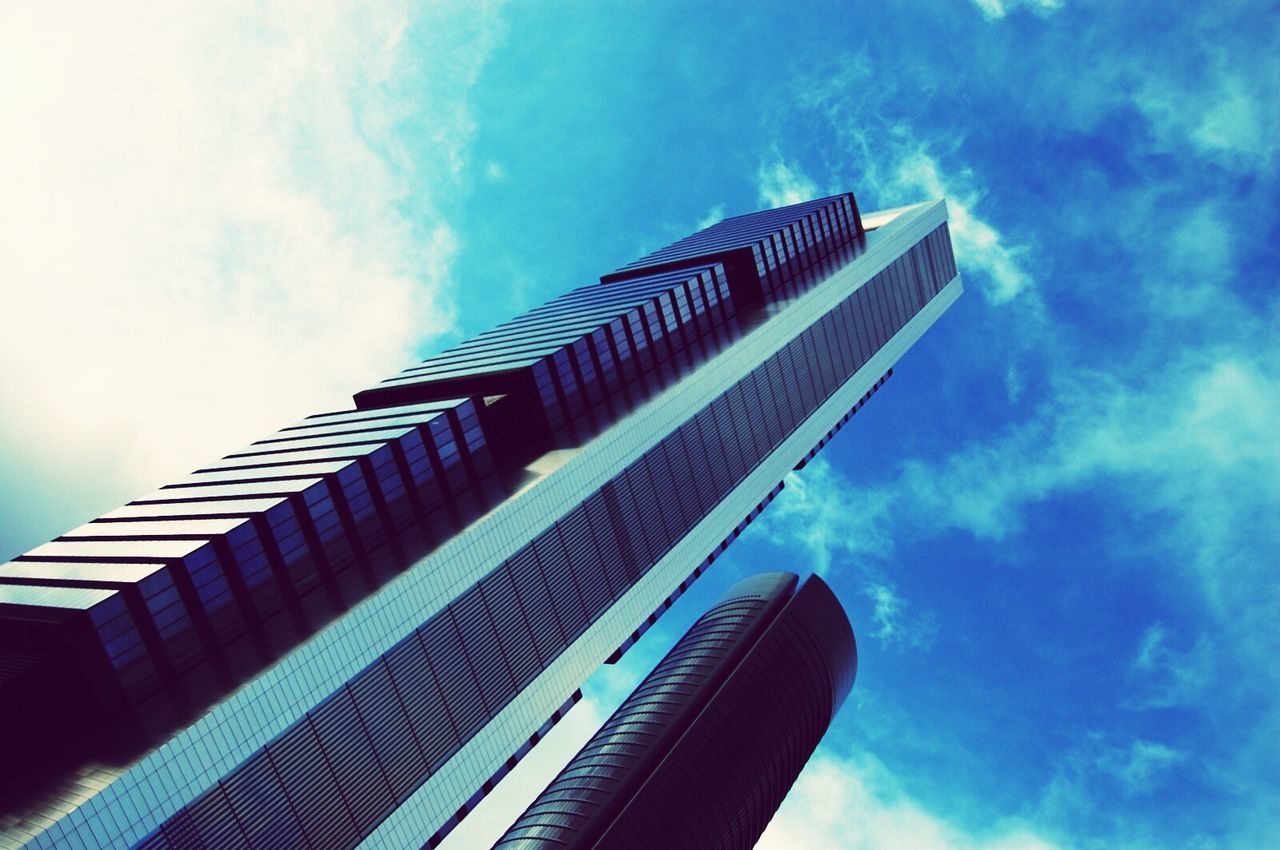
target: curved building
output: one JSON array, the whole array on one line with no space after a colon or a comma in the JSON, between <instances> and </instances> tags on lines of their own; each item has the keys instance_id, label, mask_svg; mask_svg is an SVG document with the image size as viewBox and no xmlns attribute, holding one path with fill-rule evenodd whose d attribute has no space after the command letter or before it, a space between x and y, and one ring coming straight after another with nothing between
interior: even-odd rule
<instances>
[{"instance_id":1,"label":"curved building","mask_svg":"<svg viewBox=\"0 0 1280 850\"><path fill-rule=\"evenodd\" d=\"M728 850L753 847L852 688L857 666L856 642L849 621L829 587L815 575L800 585L792 573L763 573L735 584L689 631L497 843L496 850L688 848Z\"/></svg>"}]
</instances>

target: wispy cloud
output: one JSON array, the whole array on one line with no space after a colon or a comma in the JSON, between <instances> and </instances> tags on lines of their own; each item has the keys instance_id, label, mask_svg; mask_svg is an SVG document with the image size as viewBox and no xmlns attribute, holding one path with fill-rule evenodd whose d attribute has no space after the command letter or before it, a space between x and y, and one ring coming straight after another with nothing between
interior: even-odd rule
<instances>
[{"instance_id":1,"label":"wispy cloud","mask_svg":"<svg viewBox=\"0 0 1280 850\"><path fill-rule=\"evenodd\" d=\"M702 230L720 222L725 216L725 208L723 204L718 204L710 209L707 213L695 226L695 230Z\"/></svg>"},{"instance_id":2,"label":"wispy cloud","mask_svg":"<svg viewBox=\"0 0 1280 850\"><path fill-rule=\"evenodd\" d=\"M1172 71L1136 61L1127 69L1129 81L1127 87L1132 104L1150 123L1158 150L1189 150L1215 163L1241 172L1273 168L1277 159L1273 141L1280 130L1280 118L1273 106L1280 96L1280 59L1273 50L1249 51L1244 56L1231 47L1208 40L1193 46L1181 64Z\"/></svg>"},{"instance_id":3,"label":"wispy cloud","mask_svg":"<svg viewBox=\"0 0 1280 850\"><path fill-rule=\"evenodd\" d=\"M830 185L820 186L777 150L773 150L755 177L761 201L772 206L795 202L820 194L830 194L856 186L864 209L869 199L882 209L945 197L948 204L949 226L961 271L992 305L1003 305L1032 294L1035 282L1027 266L1033 250L1001 230L991 215L982 178L954 155L955 138L936 145L920 139L910 125L899 121L886 126L879 114L882 104L863 93L872 74L863 58L851 55L840 71L822 79L806 80L797 96L798 102L819 115L839 141ZM856 163L856 176L848 174L849 163Z\"/></svg>"},{"instance_id":4,"label":"wispy cloud","mask_svg":"<svg viewBox=\"0 0 1280 850\"><path fill-rule=\"evenodd\" d=\"M410 21L407 9L392 1L372 12L361 4L138 8L87 6L71 16L35 5L7 11L0 32L0 84L5 87L6 131L0 137L0 248L7 324L0 338L0 381L6 388L6 418L0 434L5 464L31 480L35 498L14 506L2 555L54 533L67 517L102 509L306 413L347 403L351 391L399 367L420 343L451 326L449 269L458 241L444 213L474 128L465 99L491 44L492 12L441 5L423 11L429 20ZM430 126L431 147L410 147L401 137L404 127ZM430 32L436 50L411 55L406 33ZM56 494L57 507L42 508L40 493ZM92 481L78 480L83 467L96 469Z\"/></svg>"},{"instance_id":5,"label":"wispy cloud","mask_svg":"<svg viewBox=\"0 0 1280 850\"><path fill-rule=\"evenodd\" d=\"M978 835L966 830L929 810L902 789L897 779L880 763L870 756L843 758L818 754L808 765L758 843L759 850L794 850L838 847L853 850L879 850L883 848L908 848L912 850L1050 850L1058 845L1037 834L1033 828L1013 820L995 823Z\"/></svg>"},{"instance_id":6,"label":"wispy cloud","mask_svg":"<svg viewBox=\"0 0 1280 850\"><path fill-rule=\"evenodd\" d=\"M881 564L894 551L892 524L887 517L895 498L888 490L854 487L821 456L808 464L803 472L788 474L784 491L750 531L763 536L820 575L827 575L837 564L842 570L855 572L862 578L857 584L871 607L872 629L859 633L885 644L918 649L931 647L937 635L936 617L928 610L916 610L900 595ZM797 558L796 551L805 553Z\"/></svg>"},{"instance_id":7,"label":"wispy cloud","mask_svg":"<svg viewBox=\"0 0 1280 850\"><path fill-rule=\"evenodd\" d=\"M1252 527L1263 533L1275 524L1268 517L1280 476L1280 449L1273 438L1273 423L1280 420L1280 381L1258 363L1232 357L1207 363L1198 355L1167 363L1165 373L1139 385L1096 372L1060 375L1057 395L1034 415L985 440L957 448L936 460L908 459L885 484L855 486L830 466L814 462L778 500L765 527L807 547L822 570L829 570L834 559L884 558L893 553L895 537L961 530L981 539L1000 540L1020 532L1026 512L1054 495L1104 488L1125 502L1126 513L1168 515L1164 544L1178 566L1192 572L1223 612L1237 578L1262 578L1253 561L1257 548L1240 548L1239 530Z\"/></svg>"},{"instance_id":8,"label":"wispy cloud","mask_svg":"<svg viewBox=\"0 0 1280 850\"><path fill-rule=\"evenodd\" d=\"M760 203L766 208L774 208L803 202L812 199L820 194L816 184L806 176L797 164L784 160L776 153L760 166L757 175L757 182Z\"/></svg>"},{"instance_id":9,"label":"wispy cloud","mask_svg":"<svg viewBox=\"0 0 1280 850\"><path fill-rule=\"evenodd\" d=\"M1280 540L1280 449L1273 432L1280 417L1280 376L1250 343L1261 338L1258 327L1219 289L1212 308L1235 328L1241 342L1213 344L1155 358L1158 368L1146 369L1143 354L1110 370L1055 365L1037 404L989 434L930 456L910 458L879 480L854 482L835 470L812 463L798 475L804 486L788 486L763 520L782 545L805 547L827 571L856 575L855 586L871 586L879 620L890 624L907 608L896 594L878 591L893 556L903 544L955 531L991 542L1022 541L1025 523L1053 500L1092 506L1091 534L1117 541L1116 561L1159 565L1152 578L1210 637L1180 635L1162 623L1147 626L1120 678L1127 686L1112 696L1115 706L1136 713L1188 708L1201 713L1213 764L1196 780L1240 800L1239 824L1229 827L1248 838L1267 826L1255 813L1274 790L1264 764L1277 753L1278 730L1272 708L1280 682L1273 662L1277 649L1274 604L1280 581L1273 570L1275 541ZM1111 734L1045 788L1043 810L1049 824L1111 818L1095 786L1101 773L1125 795L1149 794L1192 764L1187 746L1177 740ZM1215 731L1220 715L1231 718L1230 727ZM895 632L877 623L877 637Z\"/></svg>"},{"instance_id":10,"label":"wispy cloud","mask_svg":"<svg viewBox=\"0 0 1280 850\"><path fill-rule=\"evenodd\" d=\"M1019 107L1052 138L1076 133L1100 141L1124 137L1127 156L1139 161L1152 153L1173 155L1240 174L1273 173L1278 160L1272 140L1280 129L1280 114L1272 106L1280 97L1280 41L1274 27L1257 27L1275 11L1266 0L1239 0L1229 6L1204 4L1181 7L1176 23L1153 29L1146 11L1127 16L1093 4L1071 3L1069 26L1064 18L1033 32L1023 29L1015 55L992 56L989 68L1007 71L1016 82ZM1035 0L972 0L988 21L998 21L1022 9L1053 21L1050 13L1068 4ZM1044 61L1044 56L1060 56L1066 51L1089 57L1087 62Z\"/></svg>"},{"instance_id":11,"label":"wispy cloud","mask_svg":"<svg viewBox=\"0 0 1280 850\"><path fill-rule=\"evenodd\" d=\"M972 0L987 20L999 20L1019 9L1026 9L1041 13L1053 12L1062 8L1063 0Z\"/></svg>"},{"instance_id":12,"label":"wispy cloud","mask_svg":"<svg viewBox=\"0 0 1280 850\"><path fill-rule=\"evenodd\" d=\"M1188 759L1187 753L1161 743L1143 740L1134 740L1126 750L1110 752L1102 762L1102 768L1112 773L1127 793L1134 794L1144 794L1151 793L1167 773Z\"/></svg>"},{"instance_id":13,"label":"wispy cloud","mask_svg":"<svg viewBox=\"0 0 1280 850\"><path fill-rule=\"evenodd\" d=\"M889 554L892 550L892 540L882 519L892 503L892 493L854 487L823 458L819 457L806 466L804 472L787 474L784 491L757 524L759 531L774 542L789 545L799 542L812 561L812 569L820 575L827 575L836 559L846 563Z\"/></svg>"},{"instance_id":14,"label":"wispy cloud","mask_svg":"<svg viewBox=\"0 0 1280 850\"><path fill-rule=\"evenodd\" d=\"M990 283L981 290L991 303L1000 304L1010 301L1032 286L1032 279L1025 266L1028 249L1024 246L1011 246L1008 239L992 224L975 212L981 201L981 192L973 175L963 170L956 176L945 175L937 159L921 146L899 157L893 180L904 191L903 198L914 190L920 199L947 198L949 226L952 235L958 262L965 271L980 270Z\"/></svg>"},{"instance_id":15,"label":"wispy cloud","mask_svg":"<svg viewBox=\"0 0 1280 850\"><path fill-rule=\"evenodd\" d=\"M1213 699L1208 689L1213 677L1214 647L1208 637L1202 636L1185 649L1173 645L1176 639L1163 623L1154 623L1143 632L1130 668L1138 695L1125 700L1124 707L1136 710L1162 709L1189 704L1204 699Z\"/></svg>"},{"instance_id":16,"label":"wispy cloud","mask_svg":"<svg viewBox=\"0 0 1280 850\"><path fill-rule=\"evenodd\" d=\"M1191 773L1202 769L1192 754L1163 742L1137 737L1092 730L1081 734L1075 742L1057 756L1055 769L1051 778L1044 786L1033 808L1037 822L1070 826L1095 813L1101 812L1107 820L1123 820L1115 804L1118 799L1152 796L1180 773ZM1157 846L1157 842L1138 837L1148 831L1120 823L1111 834L1129 837L1122 844L1142 847ZM1111 846L1111 841L1092 843L1099 846Z\"/></svg>"},{"instance_id":17,"label":"wispy cloud","mask_svg":"<svg viewBox=\"0 0 1280 850\"><path fill-rule=\"evenodd\" d=\"M882 473L859 468L857 480L811 463L764 517L779 544L803 548L832 575L846 575L845 593L868 592L875 632L914 605L890 580L889 564L910 545L967 534L976 553L1047 552L1028 528L1090 535L1103 562L1089 566L1109 581L1146 583L1149 589L1098 604L1124 624L1113 658L1102 664L1117 690L1096 684L1098 698L1118 710L1105 732L1070 731L1068 720L1049 723L1056 732L1099 737L1078 754L1078 770L1046 791L1046 822L1099 824L1099 845L1149 844L1110 810L1106 795L1213 794L1239 801L1239 811L1205 826L1204 835L1266 836L1278 741L1275 656L1280 650L1273 603L1280 589L1272 564L1280 530L1280 374L1273 356L1275 303L1265 273L1274 251L1262 250L1273 178L1277 89L1275 33L1256 29L1266 4L1192 10L1171 27L1153 33L1142 16L1124 22L1073 5L1069 29L1048 16L1059 5L984 0L975 4L992 21L1021 11L1024 20L974 29L993 56L985 71L1010 76L985 82L967 61L963 85L993 118L953 107L956 90L895 54L864 47L797 82L778 127L803 127L775 159L805 162L815 183L858 190L863 205L893 206L931 196L947 196L959 267L978 302L964 302L965 328L942 330L955 372L939 375L943 399L966 398L973 427L946 427L949 442L911 444L913 455ZM1088 48L1089 66L1038 61L1068 45ZM1001 146L1019 132L1046 145L1012 161ZM1004 42L1013 27L1033 45ZM989 391L1003 379L1006 400ZM1150 813L1147 802L1123 811ZM1058 181L1057 169L1077 169Z\"/></svg>"},{"instance_id":18,"label":"wispy cloud","mask_svg":"<svg viewBox=\"0 0 1280 850\"><path fill-rule=\"evenodd\" d=\"M898 594L891 584L883 582L869 582L863 588L874 604L872 619L875 629L872 634L884 643L895 643L917 648L927 648L933 645L937 636L937 622L932 613L908 619L907 612L909 602Z\"/></svg>"}]
</instances>

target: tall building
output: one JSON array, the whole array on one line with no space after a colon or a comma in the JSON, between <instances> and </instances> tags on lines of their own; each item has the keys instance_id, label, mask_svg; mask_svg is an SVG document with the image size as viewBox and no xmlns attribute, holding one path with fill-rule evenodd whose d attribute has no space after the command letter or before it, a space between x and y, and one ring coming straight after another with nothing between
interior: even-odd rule
<instances>
[{"instance_id":1,"label":"tall building","mask_svg":"<svg viewBox=\"0 0 1280 850\"><path fill-rule=\"evenodd\" d=\"M853 632L840 604L822 579L812 575L797 589L797 576L787 573L766 573L737 582L699 619L495 845L495 850L649 850L751 850L850 692L856 673L857 655Z\"/></svg>"},{"instance_id":2,"label":"tall building","mask_svg":"<svg viewBox=\"0 0 1280 850\"><path fill-rule=\"evenodd\" d=\"M785 473L811 456L883 382L897 360L961 292L940 201L862 217L850 194L726 220L356 394L354 409L307 418L0 566L0 709L6 733L0 744L0 846L58 846L407 846L438 842L576 700L580 683L601 663L622 653L778 491Z\"/></svg>"}]
</instances>

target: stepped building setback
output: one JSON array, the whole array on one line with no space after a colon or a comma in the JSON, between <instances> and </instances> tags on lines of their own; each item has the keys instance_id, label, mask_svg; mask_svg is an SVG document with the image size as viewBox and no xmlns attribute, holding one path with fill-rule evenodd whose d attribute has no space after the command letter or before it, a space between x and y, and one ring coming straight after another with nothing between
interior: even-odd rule
<instances>
[{"instance_id":1,"label":"stepped building setback","mask_svg":"<svg viewBox=\"0 0 1280 850\"><path fill-rule=\"evenodd\" d=\"M599 665L623 654L780 490L784 475L810 458L882 385L896 362L961 293L941 200L862 217L851 193L725 220L357 393L353 409L310 416L0 566L0 847L274 847L435 846L580 697L579 686Z\"/></svg>"}]
</instances>

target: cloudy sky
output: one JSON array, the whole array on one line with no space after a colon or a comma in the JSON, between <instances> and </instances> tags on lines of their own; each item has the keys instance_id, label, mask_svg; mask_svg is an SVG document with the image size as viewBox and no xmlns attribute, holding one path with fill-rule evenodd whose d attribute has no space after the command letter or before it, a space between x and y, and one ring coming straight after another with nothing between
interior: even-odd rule
<instances>
[{"instance_id":1,"label":"cloudy sky","mask_svg":"<svg viewBox=\"0 0 1280 850\"><path fill-rule=\"evenodd\" d=\"M170 4L138 10L115 4L6 4L0 24L0 558L16 554L304 414L343 406L353 390L720 217L848 189L866 211L945 195L967 294L898 366L894 378L622 665L589 682L586 700L454 840L456 848L501 828L704 607L732 580L757 569L819 570L837 590L860 635L860 676L851 698L763 840L762 848L1246 848L1266 845L1280 827L1280 438L1280 343L1277 339L1280 29L1273 4L1088 3L1075 0L957 0L951 3L552 4Z\"/></svg>"}]
</instances>

